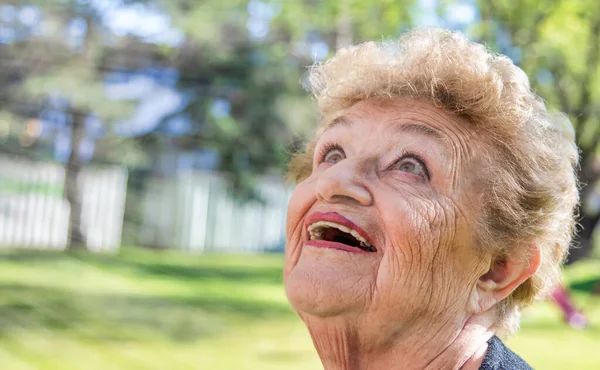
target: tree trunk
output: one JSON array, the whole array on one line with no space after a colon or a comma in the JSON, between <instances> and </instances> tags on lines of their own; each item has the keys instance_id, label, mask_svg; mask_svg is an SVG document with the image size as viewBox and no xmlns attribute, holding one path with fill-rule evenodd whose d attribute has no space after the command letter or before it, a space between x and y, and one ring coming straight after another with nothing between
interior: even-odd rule
<instances>
[{"instance_id":1,"label":"tree trunk","mask_svg":"<svg viewBox=\"0 0 600 370\"><path fill-rule=\"evenodd\" d=\"M574 240L573 245L570 249L568 258L566 263L570 264L589 256L593 249L593 236L594 230L600 219L600 214L594 215L585 215L582 210L582 215L579 223L578 232Z\"/></svg>"},{"instance_id":2,"label":"tree trunk","mask_svg":"<svg viewBox=\"0 0 600 370\"><path fill-rule=\"evenodd\" d=\"M580 168L577 175L582 186L580 191L579 222L576 235L567 260L567 264L573 263L590 255L593 249L594 244L593 242L594 230L600 219L600 210L595 206L590 206L589 202L594 202L590 196L595 190L595 184L600 176L600 163L594 152L590 153L582 150Z\"/></svg>"},{"instance_id":3,"label":"tree trunk","mask_svg":"<svg viewBox=\"0 0 600 370\"><path fill-rule=\"evenodd\" d=\"M74 111L72 115L71 138L71 152L65 166L64 198L67 200L70 206L70 212L68 224L68 232L67 249L74 250L78 249L80 250L85 249L87 243L85 234L82 229L81 221L82 207L78 180L82 169L82 164L79 157L79 149L85 133L84 121L86 116L83 111Z\"/></svg>"}]
</instances>

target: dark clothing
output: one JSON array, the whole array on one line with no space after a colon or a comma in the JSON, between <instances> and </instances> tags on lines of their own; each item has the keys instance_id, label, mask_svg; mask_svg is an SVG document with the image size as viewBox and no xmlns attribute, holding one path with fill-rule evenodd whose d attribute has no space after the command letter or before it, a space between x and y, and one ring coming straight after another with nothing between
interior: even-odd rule
<instances>
[{"instance_id":1,"label":"dark clothing","mask_svg":"<svg viewBox=\"0 0 600 370\"><path fill-rule=\"evenodd\" d=\"M488 340L488 348L481 366L478 370L533 370L523 359L506 347L498 337L494 336Z\"/></svg>"}]
</instances>

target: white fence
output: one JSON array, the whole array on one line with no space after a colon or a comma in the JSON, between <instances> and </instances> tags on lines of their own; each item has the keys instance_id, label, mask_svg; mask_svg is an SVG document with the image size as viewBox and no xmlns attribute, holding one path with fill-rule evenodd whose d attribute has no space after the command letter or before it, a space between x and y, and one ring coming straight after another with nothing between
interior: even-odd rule
<instances>
[{"instance_id":1,"label":"white fence","mask_svg":"<svg viewBox=\"0 0 600 370\"><path fill-rule=\"evenodd\" d=\"M184 173L170 178L151 178L146 183L142 204L143 216L140 239L143 245L197 252L257 252L282 250L285 239L285 222L287 205L292 189L285 185L281 178L269 177L260 178L257 188L262 201L242 202L235 199L225 178L215 173ZM14 247L61 250L67 246L70 205L63 197L64 169L58 163L34 162L8 157L0 157L0 247ZM118 167L90 168L84 169L79 180L82 204L82 230L86 236L87 248L93 251L118 251L121 241L127 180L127 172Z\"/></svg>"},{"instance_id":2,"label":"white fence","mask_svg":"<svg viewBox=\"0 0 600 370\"><path fill-rule=\"evenodd\" d=\"M67 242L68 232L69 204L63 197L64 170L60 164L27 161L10 157L0 157L0 246L48 249L65 249ZM127 172L120 167L107 167L85 169L79 178L82 203L82 230L87 238L87 248L93 251L117 251L120 245L122 230L127 178Z\"/></svg>"},{"instance_id":3,"label":"white fence","mask_svg":"<svg viewBox=\"0 0 600 370\"><path fill-rule=\"evenodd\" d=\"M263 201L241 202L235 200L224 177L211 173L185 173L173 178L153 179L147 183L147 191L144 198L144 226L141 237L144 244L157 247L172 248L196 252L259 252L282 249L285 241L285 222L287 205L292 189L285 185L282 179L273 177L260 178L257 189Z\"/></svg>"}]
</instances>

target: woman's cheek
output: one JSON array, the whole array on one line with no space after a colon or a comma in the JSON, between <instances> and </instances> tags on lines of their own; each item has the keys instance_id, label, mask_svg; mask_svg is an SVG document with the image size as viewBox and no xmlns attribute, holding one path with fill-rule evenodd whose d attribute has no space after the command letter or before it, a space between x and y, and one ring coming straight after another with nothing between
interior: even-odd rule
<instances>
[{"instance_id":1,"label":"woman's cheek","mask_svg":"<svg viewBox=\"0 0 600 370\"><path fill-rule=\"evenodd\" d=\"M391 240L393 258L406 269L422 276L426 270L430 269L433 258L439 251L443 237L438 226L444 224L439 219L440 211L435 209L434 203L429 200L420 199L415 195L405 195L405 200L390 212L391 216L387 223L388 236Z\"/></svg>"},{"instance_id":2,"label":"woman's cheek","mask_svg":"<svg viewBox=\"0 0 600 370\"><path fill-rule=\"evenodd\" d=\"M304 218L316 200L314 186L314 181L311 176L309 178L299 183L295 188L288 204L288 208L286 226L286 234L288 239L296 234L301 226Z\"/></svg>"},{"instance_id":3,"label":"woman's cheek","mask_svg":"<svg viewBox=\"0 0 600 370\"><path fill-rule=\"evenodd\" d=\"M313 182L310 178L297 185L290 199L288 206L288 210L286 226L286 257L284 275L285 277L296 264L300 256L303 242L304 222L305 217L316 200L314 190Z\"/></svg>"}]
</instances>

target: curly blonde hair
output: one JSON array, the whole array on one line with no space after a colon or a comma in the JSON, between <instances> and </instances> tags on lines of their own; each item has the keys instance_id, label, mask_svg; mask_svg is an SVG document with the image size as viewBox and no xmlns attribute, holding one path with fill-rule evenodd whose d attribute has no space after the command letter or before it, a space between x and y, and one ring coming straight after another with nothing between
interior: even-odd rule
<instances>
[{"instance_id":1,"label":"curly blonde hair","mask_svg":"<svg viewBox=\"0 0 600 370\"><path fill-rule=\"evenodd\" d=\"M485 205L476 231L481 248L500 259L510 253L526 253L514 248L533 241L542 249L542 262L537 272L497 305L498 319L495 331L504 337L517 330L521 308L544 296L560 280L560 265L566 256L575 228L575 211L578 200L578 187L575 170L578 164L578 152L571 123L564 114L549 112L544 103L531 89L527 75L506 56L495 54L482 45L471 42L459 33L441 29L422 29L408 32L396 42L369 42L340 50L327 63L314 65L310 71L309 81L323 119L314 138L290 162L289 177L297 182L309 176L312 170L312 158L316 140L334 116L358 102L369 99L411 98L429 101L451 113L467 117L491 148L486 151L487 172L482 178Z\"/></svg>"}]
</instances>

